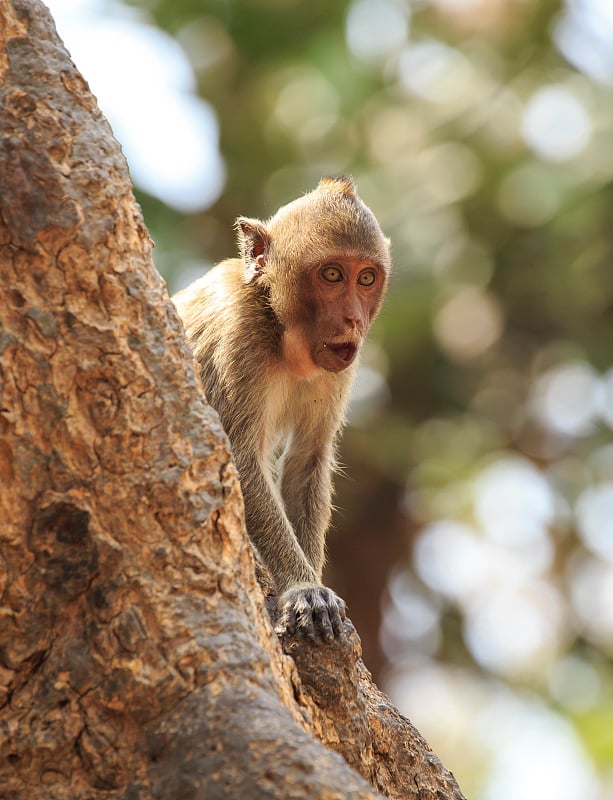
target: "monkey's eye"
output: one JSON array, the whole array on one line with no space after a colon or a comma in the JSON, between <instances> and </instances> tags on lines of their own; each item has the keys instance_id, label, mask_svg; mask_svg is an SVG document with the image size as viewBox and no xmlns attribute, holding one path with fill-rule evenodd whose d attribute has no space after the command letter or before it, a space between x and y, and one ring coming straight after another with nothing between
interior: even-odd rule
<instances>
[{"instance_id":1,"label":"monkey's eye","mask_svg":"<svg viewBox=\"0 0 613 800\"><path fill-rule=\"evenodd\" d=\"M321 274L324 279L328 282L333 283L342 281L343 275L341 269L335 265L331 264L325 267L321 270Z\"/></svg>"},{"instance_id":2,"label":"monkey's eye","mask_svg":"<svg viewBox=\"0 0 613 800\"><path fill-rule=\"evenodd\" d=\"M358 278L358 283L363 286L367 287L373 285L376 279L376 274L374 270L367 269L361 272Z\"/></svg>"}]
</instances>

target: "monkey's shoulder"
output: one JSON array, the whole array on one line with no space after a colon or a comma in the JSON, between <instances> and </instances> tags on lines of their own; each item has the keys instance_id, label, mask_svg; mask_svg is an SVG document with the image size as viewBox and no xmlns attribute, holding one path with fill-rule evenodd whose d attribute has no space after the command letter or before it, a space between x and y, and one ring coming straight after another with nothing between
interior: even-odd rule
<instances>
[{"instance_id":1,"label":"monkey's shoulder","mask_svg":"<svg viewBox=\"0 0 613 800\"><path fill-rule=\"evenodd\" d=\"M204 337L214 343L228 335L238 337L247 335L251 327L258 326L262 314L252 296L253 290L244 283L244 263L239 259L229 259L213 267L202 276L180 291L172 298L182 319L189 339Z\"/></svg>"}]
</instances>

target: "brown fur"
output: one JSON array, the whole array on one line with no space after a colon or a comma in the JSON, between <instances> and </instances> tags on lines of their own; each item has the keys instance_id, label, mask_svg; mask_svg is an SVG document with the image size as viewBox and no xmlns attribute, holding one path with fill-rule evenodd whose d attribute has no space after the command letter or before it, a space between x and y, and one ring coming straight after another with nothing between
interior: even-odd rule
<instances>
[{"instance_id":1,"label":"brown fur","mask_svg":"<svg viewBox=\"0 0 613 800\"><path fill-rule=\"evenodd\" d=\"M273 577L280 596L281 629L327 640L340 633L344 604L335 594L321 585L326 531L330 520L335 443L358 364L352 353L360 347L369 325L381 306L391 267L388 242L373 215L358 197L351 178L323 179L314 191L285 206L265 223L241 217L237 221L240 258L222 262L174 298L201 371L209 402L216 408L231 442L243 490L248 532ZM321 277L322 269L331 264L343 270L344 282L332 283ZM369 281L373 273L377 279L373 288L361 285L354 275ZM283 455L275 464L280 447Z\"/></svg>"}]
</instances>

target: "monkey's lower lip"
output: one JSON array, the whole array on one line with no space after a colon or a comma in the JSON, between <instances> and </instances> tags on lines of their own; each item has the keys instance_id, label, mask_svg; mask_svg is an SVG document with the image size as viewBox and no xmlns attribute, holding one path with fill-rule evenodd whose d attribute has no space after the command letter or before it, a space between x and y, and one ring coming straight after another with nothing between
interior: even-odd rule
<instances>
[{"instance_id":1,"label":"monkey's lower lip","mask_svg":"<svg viewBox=\"0 0 613 800\"><path fill-rule=\"evenodd\" d=\"M357 352L357 346L351 343L340 343L338 344L331 344L327 346L341 361L348 365L352 362Z\"/></svg>"}]
</instances>

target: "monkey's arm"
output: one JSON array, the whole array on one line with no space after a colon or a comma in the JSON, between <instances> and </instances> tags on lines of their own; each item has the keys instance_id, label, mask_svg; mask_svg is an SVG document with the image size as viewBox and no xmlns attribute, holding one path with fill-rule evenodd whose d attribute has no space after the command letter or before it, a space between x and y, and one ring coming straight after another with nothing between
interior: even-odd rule
<instances>
[{"instance_id":1,"label":"monkey's arm","mask_svg":"<svg viewBox=\"0 0 613 800\"><path fill-rule=\"evenodd\" d=\"M259 462L257 458L248 453L243 454L235 439L232 444L244 498L247 528L251 537L274 580L280 594L296 583L318 583L318 575L300 546L290 522L284 510L281 498L267 467Z\"/></svg>"},{"instance_id":2,"label":"monkey's arm","mask_svg":"<svg viewBox=\"0 0 613 800\"><path fill-rule=\"evenodd\" d=\"M300 448L294 447L284 461L281 484L281 489L287 514L300 547L317 574L319 586L305 587L300 591L289 590L283 597L285 602L281 612L281 624L291 631L303 629L306 634L312 636L315 629L315 636L329 641L342 633L342 621L345 617L345 602L330 589L320 584L325 557L325 537L330 518L332 489L330 475L331 456L322 456L307 454Z\"/></svg>"},{"instance_id":3,"label":"monkey's arm","mask_svg":"<svg viewBox=\"0 0 613 800\"><path fill-rule=\"evenodd\" d=\"M320 577L323 560L323 537L326 529L317 532L322 539L318 546L310 548L318 553L317 568L311 563L300 543L284 509L282 499L267 466L260 463L249 448L242 452L240 441L238 447L233 441L233 449L244 496L247 528L260 556L269 570L279 593L278 601L278 615L275 626L278 633L287 632L304 636L312 639L329 641L342 633L342 621L345 616L345 604L333 591L321 585Z\"/></svg>"},{"instance_id":4,"label":"monkey's arm","mask_svg":"<svg viewBox=\"0 0 613 800\"><path fill-rule=\"evenodd\" d=\"M335 436L334 432L319 436L311 432L297 430L290 448L283 460L281 475L281 492L286 513L301 547L320 580L325 560L325 539L331 518L332 498L331 465L334 459L333 449L330 443L334 441Z\"/></svg>"}]
</instances>

